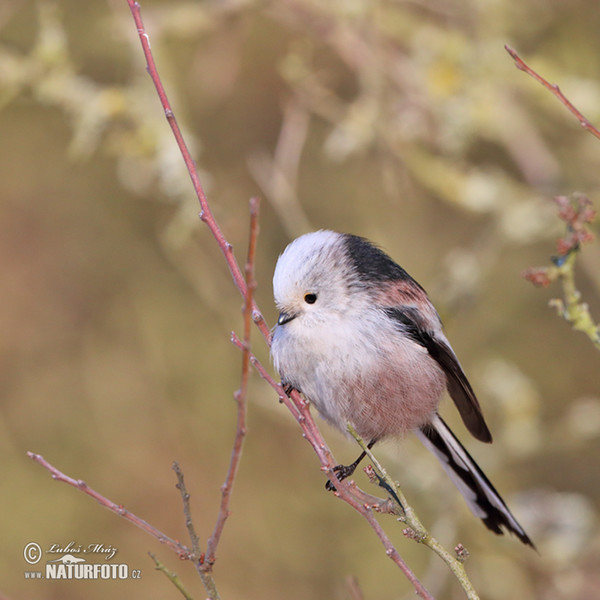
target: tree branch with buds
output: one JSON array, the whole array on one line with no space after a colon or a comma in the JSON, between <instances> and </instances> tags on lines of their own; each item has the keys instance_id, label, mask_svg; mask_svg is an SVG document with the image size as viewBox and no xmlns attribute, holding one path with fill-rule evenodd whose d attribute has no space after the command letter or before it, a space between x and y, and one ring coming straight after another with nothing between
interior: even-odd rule
<instances>
[{"instance_id":1,"label":"tree branch with buds","mask_svg":"<svg viewBox=\"0 0 600 600\"><path fill-rule=\"evenodd\" d=\"M515 62L515 66L520 70L528 74L552 93L578 120L581 126L595 136L600 139L600 132L571 102L563 93L558 85L549 83L545 78L540 75L534 70L520 57L516 51L507 45L504 46L506 50Z\"/></svg>"},{"instance_id":2,"label":"tree branch with buds","mask_svg":"<svg viewBox=\"0 0 600 600\"><path fill-rule=\"evenodd\" d=\"M582 244L591 242L594 238L593 234L589 229L589 224L594 220L596 213L591 201L584 194L574 194L571 198L564 196L555 197L555 201L558 206L558 217L566 223L567 234L557 241L557 256L552 257L553 266L530 268L524 271L523 276L535 285L545 287L556 281L562 283L563 299L553 299L550 303L557 311L558 315L568 321L575 330L583 332L590 339L597 349L600 349L600 326L595 323L591 316L587 303L583 302L575 283L575 270L576 258ZM527 64L514 49L505 44L505 49L513 59L517 68L531 76L553 94L578 120L583 128L600 140L600 132L563 93L557 84L551 84Z\"/></svg>"},{"instance_id":3,"label":"tree branch with buds","mask_svg":"<svg viewBox=\"0 0 600 600\"><path fill-rule=\"evenodd\" d=\"M237 426L228 471L223 485L219 513L211 536L203 554L192 520L189 497L180 468L174 465L182 498L186 523L192 543L191 549L173 540L89 488L82 482L70 478L36 455L30 456L51 472L55 478L71 485L92 496L109 509L135 523L163 543L167 544L182 558L192 560L201 577L208 596L215 600L219 598L212 572L222 531L229 514L229 502L240 461L245 433L246 401L249 369L251 364L276 392L280 400L289 410L300 426L303 435L313 448L319 460L321 469L336 485L335 496L347 503L363 517L380 540L387 556L391 558L408 580L419 597L431 600L431 595L408 566L376 518L376 513L398 514L398 506L389 498L382 499L366 493L351 480L337 481L334 469L337 463L311 415L308 402L295 390L288 395L279 383L275 381L250 350L250 331L252 322L257 326L266 343L270 345L270 331L254 299L254 260L258 227L258 204L255 200L251 205L250 239L245 274L236 261L231 244L227 241L212 212L198 175L194 162L180 130L159 75L151 50L149 36L142 22L139 3L134 0L127 1L135 22L150 76L155 86L163 109L187 168L200 205L200 218L206 224L223 254L233 280L244 301L243 340L233 333L232 342L242 351L242 371L240 387L235 396L237 404ZM474 600L477 596L465 573L459 580L468 597ZM392 496L403 497L395 484L393 488L385 489ZM175 575L157 565L174 584L178 581ZM421 526L418 537L434 540Z\"/></svg>"},{"instance_id":4,"label":"tree branch with buds","mask_svg":"<svg viewBox=\"0 0 600 600\"><path fill-rule=\"evenodd\" d=\"M594 238L593 234L588 227L595 217L596 212L587 196L576 194L571 198L564 196L560 196L554 199L559 208L558 214L560 219L566 223L567 234L559 239L557 243L558 254L551 259L553 264L547 267L536 267L525 270L523 276L536 286L547 287L552 283L558 281L562 287L563 297L552 299L550 303L557 311L558 315L568 321L574 329L583 333L592 341L596 348L600 350L600 326L595 323L590 313L588 304L582 300L582 296L575 283L575 272L576 258L583 244L591 242Z\"/></svg>"},{"instance_id":5,"label":"tree branch with buds","mask_svg":"<svg viewBox=\"0 0 600 600\"><path fill-rule=\"evenodd\" d=\"M224 256L236 286L244 298L247 298L248 286L234 257L231 244L227 242L214 217L197 173L195 165L179 128L162 83L151 50L149 36L144 27L141 15L139 3L134 0L127 0L135 22L147 63L147 69L155 86L165 114L187 167L201 207L200 217L212 233ZM307 402L294 390L289 398L280 385L268 376L268 380L277 392L280 399L290 410L302 428L304 437L310 442L319 457L322 469L331 477L335 477L333 469L337 463L321 435L310 413ZM413 586L417 594L423 598L431 598L431 596L404 562L375 519L370 508L365 507L351 492L353 485L349 482L341 482L336 494L364 515L380 538L386 549L386 553L400 568ZM256 303L252 300L246 304L252 308L252 318L266 341L270 345L270 331ZM240 346L243 352L250 352L244 343L239 344L239 339L235 335L231 338ZM259 363L255 357L251 363L259 369ZM266 375L266 370L260 366L260 370Z\"/></svg>"}]
</instances>

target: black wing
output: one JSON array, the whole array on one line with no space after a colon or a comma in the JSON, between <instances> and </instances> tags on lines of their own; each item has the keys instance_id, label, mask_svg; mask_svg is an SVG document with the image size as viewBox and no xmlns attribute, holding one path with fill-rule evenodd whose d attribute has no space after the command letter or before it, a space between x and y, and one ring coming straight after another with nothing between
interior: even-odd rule
<instances>
[{"instance_id":1,"label":"black wing","mask_svg":"<svg viewBox=\"0 0 600 600\"><path fill-rule=\"evenodd\" d=\"M480 441L489 443L493 440L491 434L486 424L477 398L452 349L443 341L436 338L434 333L429 331L423 327L416 308L405 306L403 307L391 307L386 309L386 314L403 325L403 331L409 335L414 341L426 348L432 358L440 365L447 377L447 388L469 432Z\"/></svg>"}]
</instances>

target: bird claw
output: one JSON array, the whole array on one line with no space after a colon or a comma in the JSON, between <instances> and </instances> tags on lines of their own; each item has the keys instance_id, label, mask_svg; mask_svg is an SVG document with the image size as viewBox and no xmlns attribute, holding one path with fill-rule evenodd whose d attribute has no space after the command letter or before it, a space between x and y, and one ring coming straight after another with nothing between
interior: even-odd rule
<instances>
[{"instance_id":1,"label":"bird claw","mask_svg":"<svg viewBox=\"0 0 600 600\"><path fill-rule=\"evenodd\" d=\"M340 465L334 466L333 471L335 474L338 481L340 482L353 474L356 468L356 464L348 465ZM334 484L331 480L328 480L325 485L326 490L335 492L336 488Z\"/></svg>"}]
</instances>

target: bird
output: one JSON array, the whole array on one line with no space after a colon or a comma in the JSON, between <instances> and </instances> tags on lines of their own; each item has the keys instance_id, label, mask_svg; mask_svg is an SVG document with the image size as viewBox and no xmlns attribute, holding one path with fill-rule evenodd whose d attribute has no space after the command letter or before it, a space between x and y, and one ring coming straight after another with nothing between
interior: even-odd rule
<instances>
[{"instance_id":1,"label":"bird","mask_svg":"<svg viewBox=\"0 0 600 600\"><path fill-rule=\"evenodd\" d=\"M475 394L444 332L441 320L423 287L379 247L362 237L328 230L319 230L302 235L290 243L278 258L273 275L273 293L279 316L273 331L270 351L273 364L286 390L298 390L328 423L346 434L349 423L370 447L383 439L403 436L411 431L437 457L473 513L495 534L510 532L526 545L536 548L495 488L437 411L447 389L469 433L482 442L491 443L492 437ZM336 466L334 470L338 481L350 476L364 457L364 451L353 464ZM335 489L335 484L329 480L328 489Z\"/></svg>"}]
</instances>

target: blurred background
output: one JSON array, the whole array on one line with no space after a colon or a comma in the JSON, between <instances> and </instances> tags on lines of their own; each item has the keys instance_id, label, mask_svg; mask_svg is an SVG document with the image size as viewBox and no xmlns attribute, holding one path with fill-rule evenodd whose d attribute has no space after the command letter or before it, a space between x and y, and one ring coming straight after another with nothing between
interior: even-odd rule
<instances>
[{"instance_id":1,"label":"blurred background","mask_svg":"<svg viewBox=\"0 0 600 600\"><path fill-rule=\"evenodd\" d=\"M536 289L520 276L526 267L547 264L564 229L551 198L580 191L599 203L600 146L549 92L517 69L503 47L506 43L565 93L593 123L600 124L600 7L595 0L373 0L183 1L143 1L143 17L170 100L196 160L215 215L242 264L248 239L248 199L261 197L257 300L270 324L276 322L270 280L278 253L297 235L320 227L352 232L374 240L426 287L444 320L449 337L479 397L496 442L490 447L470 439L449 402L441 410L537 544L539 555L509 537L494 537L469 511L436 460L411 439L384 444L376 451L434 535L451 549L460 541L472 552L466 568L485 599L600 599L600 375L598 350L547 306L560 288ZM198 217L198 205L145 66L136 30L125 0L4 0L0 9L0 264L2 274L0 447L3 483L0 487L2 594L8 599L137 597L176 598L181 596L147 556L150 551L179 575L195 598L206 597L193 566L73 488L55 482L25 454L31 450L184 543L188 542L171 463L181 462L203 546L213 528L235 429L234 391L239 387L241 355L229 342L231 329L241 334L241 301L213 239ZM324 490L325 478L298 427L270 389L252 373L246 446L214 572L222 598L354 599L350 578L355 578L365 598L409 598L415 594L362 519ZM27 581L23 548L32 540L42 546L99 543L119 549L114 561L142 571L141 581ZM380 519L404 558L437 599L463 598L463 592L442 563L426 549L402 537L402 523ZM577 282L596 319L600 319L600 246L591 244L579 256ZM320 422L339 462L351 462L358 449ZM256 332L254 350L271 369L264 344ZM369 489L363 472L355 479Z\"/></svg>"}]
</instances>

